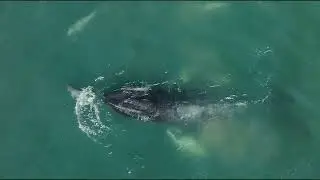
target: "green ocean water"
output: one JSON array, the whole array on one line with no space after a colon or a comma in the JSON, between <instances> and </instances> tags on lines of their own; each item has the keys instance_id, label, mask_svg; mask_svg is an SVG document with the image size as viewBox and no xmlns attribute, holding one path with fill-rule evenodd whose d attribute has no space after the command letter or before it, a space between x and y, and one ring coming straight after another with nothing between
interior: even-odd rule
<instances>
[{"instance_id":1,"label":"green ocean water","mask_svg":"<svg viewBox=\"0 0 320 180\"><path fill-rule=\"evenodd\" d=\"M319 93L320 59L319 51L320 27L320 3L316 2L201 2L150 2L146 1L128 2L0 2L0 94L1 98L0 153L0 178L7 178L319 178L320 155L320 114L318 110L320 97ZM143 123L113 113L111 118L104 115L110 110L105 106L100 106L101 119L112 131L97 142L88 137L79 127L79 118L75 113L75 101L67 90L67 83L79 88L91 86L100 91L108 87L118 86L127 82L137 82L158 83L168 81L178 82L184 88L206 89L209 93L216 85L222 85L247 94L254 99L267 99L260 103L250 103L245 111L232 117L232 121L217 120L212 123L197 137L206 151L206 156L179 150L166 134L169 124ZM99 81L100 76L105 78Z\"/></svg>"}]
</instances>

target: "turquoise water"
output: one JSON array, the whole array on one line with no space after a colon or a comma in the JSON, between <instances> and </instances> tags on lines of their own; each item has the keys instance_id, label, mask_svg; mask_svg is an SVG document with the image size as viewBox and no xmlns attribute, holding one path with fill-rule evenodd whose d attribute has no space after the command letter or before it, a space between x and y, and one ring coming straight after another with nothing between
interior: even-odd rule
<instances>
[{"instance_id":1,"label":"turquoise water","mask_svg":"<svg viewBox=\"0 0 320 180\"><path fill-rule=\"evenodd\" d=\"M0 127L0 177L5 178L235 178L319 178L320 150L320 127L318 107L320 98L318 81L320 64L319 54L320 6L318 2L301 3L269 2L232 3L228 2L144 2L139 2L0 2L0 30L1 116L2 123ZM91 86L97 91L118 86L126 82L160 83L165 81L175 82L184 88L195 88L213 92L216 86L228 87L249 95L253 99L260 99L259 103L248 103L247 108L229 119L219 119L209 124L207 128L195 136L205 155L178 149L166 132L171 125L139 122L113 113L106 115L109 109L103 105L99 106L101 122L112 130L102 133L101 137L90 137L79 128L79 116L75 112L76 101L72 98L66 88L66 83L81 88Z\"/></svg>"}]
</instances>

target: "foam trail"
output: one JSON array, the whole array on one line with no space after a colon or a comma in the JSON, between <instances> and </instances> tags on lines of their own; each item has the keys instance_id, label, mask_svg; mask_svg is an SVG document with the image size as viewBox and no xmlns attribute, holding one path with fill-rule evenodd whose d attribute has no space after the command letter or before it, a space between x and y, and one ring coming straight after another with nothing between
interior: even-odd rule
<instances>
[{"instance_id":1,"label":"foam trail","mask_svg":"<svg viewBox=\"0 0 320 180\"><path fill-rule=\"evenodd\" d=\"M89 86L80 90L82 91L78 90L75 91L72 87L68 86L68 90L70 91L72 96L76 98L75 113L76 114L79 127L87 136L96 142L102 143L98 141L108 135L111 130L110 127L106 126L101 120L100 117L99 104L97 100L96 99L96 95L93 91L93 87Z\"/></svg>"}]
</instances>

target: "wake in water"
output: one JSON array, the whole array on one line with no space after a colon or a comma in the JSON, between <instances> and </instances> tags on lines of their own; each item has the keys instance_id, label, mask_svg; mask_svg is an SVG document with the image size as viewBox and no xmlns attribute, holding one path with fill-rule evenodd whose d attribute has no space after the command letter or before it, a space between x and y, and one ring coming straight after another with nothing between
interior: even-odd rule
<instances>
[{"instance_id":1,"label":"wake in water","mask_svg":"<svg viewBox=\"0 0 320 180\"><path fill-rule=\"evenodd\" d=\"M89 86L79 91L74 89L70 87L68 87L68 89L74 99L76 100L75 111L79 127L87 136L96 142L100 143L100 140L105 138L110 132L111 128L101 121L100 113L99 109L101 105L100 101L97 99L97 95L93 92L93 87ZM109 118L111 117L106 117Z\"/></svg>"}]
</instances>

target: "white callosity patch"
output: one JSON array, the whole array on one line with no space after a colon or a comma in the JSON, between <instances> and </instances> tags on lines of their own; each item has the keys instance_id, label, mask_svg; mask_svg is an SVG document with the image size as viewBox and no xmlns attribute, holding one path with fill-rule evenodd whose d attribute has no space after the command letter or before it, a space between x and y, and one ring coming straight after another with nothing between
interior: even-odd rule
<instances>
[{"instance_id":1,"label":"white callosity patch","mask_svg":"<svg viewBox=\"0 0 320 180\"><path fill-rule=\"evenodd\" d=\"M69 27L67 32L67 36L74 36L78 34L80 32L84 30L84 29L89 23L96 15L96 10L93 11L89 14L87 16L83 17L77 21Z\"/></svg>"},{"instance_id":2,"label":"white callosity patch","mask_svg":"<svg viewBox=\"0 0 320 180\"><path fill-rule=\"evenodd\" d=\"M84 88L80 91L79 92L78 96L76 99L75 113L77 117L79 128L89 137L98 143L98 139L104 137L108 134L111 129L102 122L100 118L99 105L97 101L96 100L96 96L91 86Z\"/></svg>"}]
</instances>

